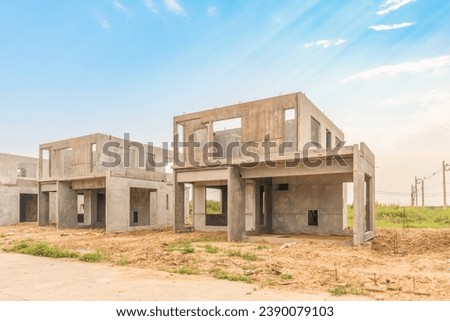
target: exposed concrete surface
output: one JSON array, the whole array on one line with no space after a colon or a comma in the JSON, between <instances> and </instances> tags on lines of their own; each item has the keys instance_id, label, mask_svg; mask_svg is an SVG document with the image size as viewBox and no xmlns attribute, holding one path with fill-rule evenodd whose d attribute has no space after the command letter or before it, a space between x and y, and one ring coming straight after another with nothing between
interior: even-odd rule
<instances>
[{"instance_id":1,"label":"exposed concrete surface","mask_svg":"<svg viewBox=\"0 0 450 321\"><path fill-rule=\"evenodd\" d=\"M172 275L168 273L134 268L113 266L97 263L86 263L75 261L37 257L25 255L5 253L0 253L0 300L30 300L34 301L61 300L137 301L142 300L148 301L217 300L287 300L291 301L302 300L363 300L367 298L347 296L343 298L334 297L327 293L310 294L288 291L278 291L270 289L258 289L255 285L236 282L232 282L196 276L188 276Z\"/></svg>"}]
</instances>

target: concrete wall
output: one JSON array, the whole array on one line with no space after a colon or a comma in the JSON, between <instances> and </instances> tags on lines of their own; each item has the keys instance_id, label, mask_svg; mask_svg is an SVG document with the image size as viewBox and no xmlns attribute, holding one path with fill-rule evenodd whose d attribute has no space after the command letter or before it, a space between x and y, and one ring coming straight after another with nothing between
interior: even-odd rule
<instances>
[{"instance_id":1,"label":"concrete wall","mask_svg":"<svg viewBox=\"0 0 450 321\"><path fill-rule=\"evenodd\" d=\"M323 148L326 148L326 132L327 128L331 133L332 139L332 147L336 146L336 136L340 141L344 141L345 138L343 132L319 109L304 95L298 95L299 102L298 100L299 107L300 105L298 116L298 130L299 134L298 145L298 149L301 150L307 143L311 142L311 117L314 117L320 124L320 135L319 142Z\"/></svg>"},{"instance_id":2,"label":"concrete wall","mask_svg":"<svg viewBox=\"0 0 450 321\"><path fill-rule=\"evenodd\" d=\"M201 144L214 141L225 144L239 141L243 143L248 142L259 142L259 147L249 149L250 153L255 153L262 157L265 152L262 144L270 133L270 140L276 144L271 150L271 155L278 155L280 144L288 141L293 143L293 147L285 150L286 152L301 151L307 143L311 142L311 117L315 118L320 124L319 142L324 149L326 145L326 136L327 129L331 134L331 147L337 146L336 136L340 142L344 140L344 133L302 93L295 93L286 95L254 101L239 104L175 117L174 122L174 130L177 134L179 125L183 125L183 137L178 138L187 141L192 137ZM213 132L214 124L219 121L237 119L241 119L241 128L222 131ZM203 157L201 147L194 150L194 159L202 163ZM292 110L294 118L289 120L285 119L287 110ZM239 157L238 149L233 149L233 157ZM188 156L190 151L188 148L183 148L183 153ZM224 150L224 155L228 154Z\"/></svg>"},{"instance_id":3,"label":"concrete wall","mask_svg":"<svg viewBox=\"0 0 450 321\"><path fill-rule=\"evenodd\" d=\"M0 186L0 225L10 225L19 223L19 209L20 203L19 196L20 194L18 189L13 187L8 187Z\"/></svg>"},{"instance_id":4,"label":"concrete wall","mask_svg":"<svg viewBox=\"0 0 450 321\"><path fill-rule=\"evenodd\" d=\"M20 223L20 194L28 194L37 195L38 193L37 173L38 163L38 159L30 157L0 153L0 225L8 225ZM32 208L37 208L37 202L33 200L34 204L28 204L29 209Z\"/></svg>"},{"instance_id":5,"label":"concrete wall","mask_svg":"<svg viewBox=\"0 0 450 321\"><path fill-rule=\"evenodd\" d=\"M273 199L273 231L276 233L289 233L298 234L298 233L331 235L344 235L343 212L343 183L340 178L329 175L314 177L274 178L273 185L287 183L289 189L286 191L273 191L272 195ZM308 210L318 210L319 214L318 226L308 226Z\"/></svg>"},{"instance_id":6,"label":"concrete wall","mask_svg":"<svg viewBox=\"0 0 450 321\"><path fill-rule=\"evenodd\" d=\"M57 183L57 205L56 209L57 213L57 228L73 228L77 227L77 194L76 190L73 190L70 182L65 182L61 181Z\"/></svg>"},{"instance_id":7,"label":"concrete wall","mask_svg":"<svg viewBox=\"0 0 450 321\"><path fill-rule=\"evenodd\" d=\"M147 228L161 228L169 226L173 224L174 210L174 206L171 201L170 196L173 195L173 185L170 185L165 182L160 182L131 179L126 179L119 177L107 176L106 183L106 231L117 232L129 231L140 227L134 226L131 222L131 212L134 207L143 214L141 220ZM148 200L139 200L141 192L149 193ZM148 223L143 217L149 213L150 220ZM135 190L131 198L131 190ZM167 204L167 194L170 197ZM140 191L133 189L140 189Z\"/></svg>"},{"instance_id":8,"label":"concrete wall","mask_svg":"<svg viewBox=\"0 0 450 321\"><path fill-rule=\"evenodd\" d=\"M165 166L158 166L154 168L149 165L147 161L150 154L154 155L155 162L162 163L164 154L166 154L168 163L173 161L173 153L169 151L164 152L163 149L156 147L149 149L148 144L144 144L133 142L129 142L129 148L125 151L125 143L124 139L102 134L93 134L85 136L43 144L40 145L41 172L40 179L61 179L69 177L80 177L97 176L101 174L105 175L107 171L122 170L125 168L141 170L142 172L149 171L161 173L165 173ZM48 151L50 159L45 164L43 155L44 151Z\"/></svg>"},{"instance_id":9,"label":"concrete wall","mask_svg":"<svg viewBox=\"0 0 450 321\"><path fill-rule=\"evenodd\" d=\"M130 188L130 226L147 226L151 224L150 215L150 204L156 202L157 200L155 196L153 196L157 194L157 190L146 189L138 188ZM134 222L134 212L137 212L137 222ZM152 203L150 200L152 194Z\"/></svg>"}]
</instances>

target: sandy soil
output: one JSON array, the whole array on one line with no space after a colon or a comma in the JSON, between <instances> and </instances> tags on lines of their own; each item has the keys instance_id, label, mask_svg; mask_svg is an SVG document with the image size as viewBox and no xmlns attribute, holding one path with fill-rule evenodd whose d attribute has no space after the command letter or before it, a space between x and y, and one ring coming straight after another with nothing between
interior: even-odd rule
<instances>
[{"instance_id":1,"label":"sandy soil","mask_svg":"<svg viewBox=\"0 0 450 321\"><path fill-rule=\"evenodd\" d=\"M203 233L199 232L175 234L170 231L145 231L119 234L107 233L101 230L70 229L58 230L52 227L39 227L33 224L0 227L0 248L6 250L19 241L26 240L33 242L43 241L82 253L100 250L113 265L122 265L176 273L182 267L197 274L214 276L218 271L225 272L229 275L246 275L255 286L309 293L318 293L343 287L347 293L362 294L378 300L450 300L450 229L379 229L375 240L365 245L354 247L346 245L348 239L336 237L332 238L299 236L293 237L268 236L254 239L250 242L232 243L225 242L226 233ZM194 252L185 254L181 252L183 242L193 245ZM218 247L217 253L208 253L204 247L208 245Z\"/></svg>"}]
</instances>

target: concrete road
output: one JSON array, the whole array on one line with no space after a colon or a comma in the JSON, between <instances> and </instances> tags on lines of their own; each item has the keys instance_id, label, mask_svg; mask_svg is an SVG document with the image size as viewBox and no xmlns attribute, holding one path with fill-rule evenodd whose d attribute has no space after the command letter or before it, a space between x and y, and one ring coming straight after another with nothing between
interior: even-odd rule
<instances>
[{"instance_id":1,"label":"concrete road","mask_svg":"<svg viewBox=\"0 0 450 321\"><path fill-rule=\"evenodd\" d=\"M111 266L103 263L87 263L71 260L36 257L25 255L5 253L0 253L0 300L7 300L14 301L18 300L47 301L53 300L76 301L157 301L212 300L216 301L225 300L287 300L291 301L308 300L338 300L327 293L315 294L308 294L289 291L280 291L269 289L260 289L255 285L197 276L189 276L173 275L169 273L135 268ZM344 297L345 300L360 300L365 298L359 297Z\"/></svg>"}]
</instances>

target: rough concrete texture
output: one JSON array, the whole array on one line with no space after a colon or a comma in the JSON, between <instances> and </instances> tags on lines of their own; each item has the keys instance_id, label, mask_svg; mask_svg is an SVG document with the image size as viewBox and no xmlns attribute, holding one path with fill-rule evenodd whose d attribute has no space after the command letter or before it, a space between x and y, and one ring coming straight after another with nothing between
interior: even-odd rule
<instances>
[{"instance_id":1,"label":"rough concrete texture","mask_svg":"<svg viewBox=\"0 0 450 321\"><path fill-rule=\"evenodd\" d=\"M347 235L351 232L346 227L346 183L354 182L354 213L353 244L360 244L374 237L374 177L375 157L365 144L343 147L337 152L347 162L327 161L327 150L336 147L344 138L344 133L301 92L254 101L174 117L174 142L195 140L201 144L208 142L235 143L259 143L257 147L250 149L254 156L236 154L236 150L204 154L201 148L181 148L174 151L176 158L181 152L186 159L196 159L198 164L179 164L174 167L177 182L182 186L185 182L194 184L193 198L194 202L194 229L205 230L212 228L206 224L204 186L223 185L228 186L227 218L229 240L241 240L243 232L253 233L302 233L328 235ZM301 162L292 167L293 160L307 160L304 155L292 153L300 151L313 141L321 144L322 148L313 148L308 155L313 162L319 161L319 165ZM270 167L264 163L265 151L262 143L267 142L268 134L273 145L269 153L273 162ZM318 221L317 226L308 221L308 211L313 211ZM281 154L279 146L291 141L294 145ZM182 208L179 192L175 198L177 210ZM212 165L204 160L211 162L221 161L220 165ZM225 122L229 123L227 127L216 129ZM279 184L287 184L287 188L278 189ZM244 163L248 165L250 160L252 166L242 167Z\"/></svg>"},{"instance_id":2,"label":"rough concrete texture","mask_svg":"<svg viewBox=\"0 0 450 321\"><path fill-rule=\"evenodd\" d=\"M16 224L22 221L37 221L37 200L38 188L37 177L38 159L29 157L0 153L0 225L9 225Z\"/></svg>"},{"instance_id":3,"label":"rough concrete texture","mask_svg":"<svg viewBox=\"0 0 450 321\"><path fill-rule=\"evenodd\" d=\"M130 231L145 228L162 228L173 224L173 176L165 172L165 166L153 166L147 161L151 154L156 162L162 162L165 153L168 162L172 162L172 153L163 149L123 140L119 138L100 134L94 134L40 145L39 208L39 224L44 225L55 223L59 227L78 227L82 226L105 227L107 231L116 232Z\"/></svg>"},{"instance_id":4,"label":"rough concrete texture","mask_svg":"<svg viewBox=\"0 0 450 321\"><path fill-rule=\"evenodd\" d=\"M334 235L345 235L345 227L342 218L343 198L342 177L338 176L329 175L326 177L314 177L309 176L301 177L275 178L273 182L274 185L283 184L287 184L287 190L278 190L273 192L273 231L276 233L291 233L296 234L300 233L325 235L329 234ZM308 210L318 210L318 226L308 226Z\"/></svg>"}]
</instances>

